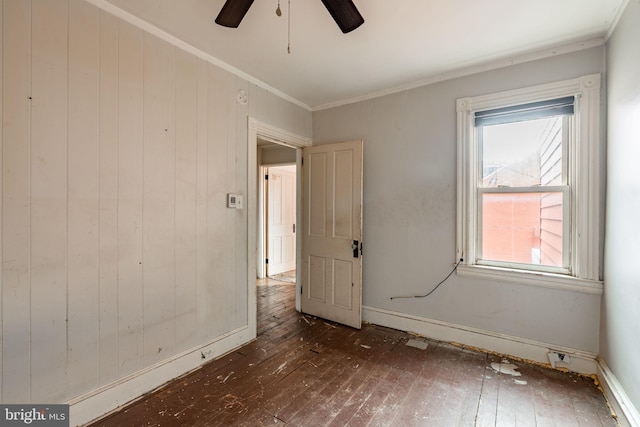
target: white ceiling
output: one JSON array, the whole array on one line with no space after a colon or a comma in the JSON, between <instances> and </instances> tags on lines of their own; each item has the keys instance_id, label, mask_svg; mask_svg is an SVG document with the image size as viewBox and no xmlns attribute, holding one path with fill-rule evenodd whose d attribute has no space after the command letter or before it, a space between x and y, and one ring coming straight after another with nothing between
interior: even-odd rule
<instances>
[{"instance_id":1,"label":"white ceiling","mask_svg":"<svg viewBox=\"0 0 640 427\"><path fill-rule=\"evenodd\" d=\"M256 0L237 30L219 26L213 22L225 0L107 0L112 4L134 15L313 109L318 109L390 90L435 80L470 68L490 63L506 63L524 55L539 51L551 54L556 49L576 49L600 43L628 0L353 0L366 22L350 34L342 34L320 0L291 0L291 54L287 53L287 0L281 0L282 16L278 17L275 12L279 0Z\"/></svg>"}]
</instances>

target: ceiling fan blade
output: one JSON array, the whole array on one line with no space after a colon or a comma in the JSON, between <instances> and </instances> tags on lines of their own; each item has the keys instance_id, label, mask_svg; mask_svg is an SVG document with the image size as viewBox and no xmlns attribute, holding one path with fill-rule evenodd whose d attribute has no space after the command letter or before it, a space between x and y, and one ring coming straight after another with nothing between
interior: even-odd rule
<instances>
[{"instance_id":1,"label":"ceiling fan blade","mask_svg":"<svg viewBox=\"0 0 640 427\"><path fill-rule=\"evenodd\" d=\"M352 0L321 0L343 33L348 33L354 30L364 23L364 20Z\"/></svg>"},{"instance_id":2,"label":"ceiling fan blade","mask_svg":"<svg viewBox=\"0 0 640 427\"><path fill-rule=\"evenodd\" d=\"M237 28L249 9L254 0L226 0L226 1L215 21L219 25L232 28Z\"/></svg>"}]
</instances>

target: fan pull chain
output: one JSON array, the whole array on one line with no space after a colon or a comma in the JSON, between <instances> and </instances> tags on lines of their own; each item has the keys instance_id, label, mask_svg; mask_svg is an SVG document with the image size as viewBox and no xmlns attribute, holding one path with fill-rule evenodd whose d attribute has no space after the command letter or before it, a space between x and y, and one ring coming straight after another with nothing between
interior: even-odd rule
<instances>
[{"instance_id":1,"label":"fan pull chain","mask_svg":"<svg viewBox=\"0 0 640 427\"><path fill-rule=\"evenodd\" d=\"M279 18L282 14L280 6L280 0L278 0L278 3L276 11L276 14Z\"/></svg>"},{"instance_id":2,"label":"fan pull chain","mask_svg":"<svg viewBox=\"0 0 640 427\"><path fill-rule=\"evenodd\" d=\"M291 0L288 0L288 44L287 51L289 55L291 52L291 24L290 26L291 18Z\"/></svg>"}]
</instances>

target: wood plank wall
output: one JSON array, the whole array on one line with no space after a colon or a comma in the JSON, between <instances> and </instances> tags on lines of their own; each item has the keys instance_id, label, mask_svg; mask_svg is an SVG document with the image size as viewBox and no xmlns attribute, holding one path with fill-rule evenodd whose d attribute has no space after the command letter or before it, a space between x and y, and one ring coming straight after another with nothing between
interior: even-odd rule
<instances>
[{"instance_id":1,"label":"wood plank wall","mask_svg":"<svg viewBox=\"0 0 640 427\"><path fill-rule=\"evenodd\" d=\"M2 341L0 395L2 403L63 402L121 378L247 324L247 211L226 209L226 192L247 193L247 119L249 115L302 135L310 135L311 113L113 16L82 0L3 0L0 7L2 50L0 160L2 165L0 206L1 260L0 291ZM246 106L235 100L239 88L250 94Z\"/></svg>"}]
</instances>

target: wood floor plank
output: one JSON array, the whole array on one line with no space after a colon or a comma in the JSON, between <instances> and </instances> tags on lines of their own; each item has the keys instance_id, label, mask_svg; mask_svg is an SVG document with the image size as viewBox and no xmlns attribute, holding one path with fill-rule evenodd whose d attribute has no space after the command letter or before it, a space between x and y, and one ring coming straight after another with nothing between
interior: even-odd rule
<instances>
[{"instance_id":1,"label":"wood floor plank","mask_svg":"<svg viewBox=\"0 0 640 427\"><path fill-rule=\"evenodd\" d=\"M333 426L344 426L348 425L361 426L367 425L369 417L375 412L376 408L374 405L376 400L382 401L386 396L385 385L393 381L394 374L391 370L385 369L377 369L373 368L370 373L362 383L355 391L344 403L342 408L328 425Z\"/></svg>"},{"instance_id":2,"label":"wood floor plank","mask_svg":"<svg viewBox=\"0 0 640 427\"><path fill-rule=\"evenodd\" d=\"M284 409L294 401L297 407L303 406L304 399L308 399L308 391L313 390L317 390L329 379L336 376L340 376L344 370L344 365L338 362L334 356L332 358L331 349L327 352L318 345L316 345L310 350L317 354L317 357L311 360L303 367L282 381L278 385L279 390L274 390L270 396L264 401L264 408L272 414L280 419L284 419L291 416L284 413ZM349 331L345 327L342 331L345 333Z\"/></svg>"},{"instance_id":3,"label":"wood floor plank","mask_svg":"<svg viewBox=\"0 0 640 427\"><path fill-rule=\"evenodd\" d=\"M474 351L462 350L459 354L459 358L453 361L450 367L454 374L454 377L447 391L447 398L449 413L449 421L454 425L474 425L476 413L479 402L479 398L482 388L483 377L485 373L484 367L486 366L487 360L486 355Z\"/></svg>"},{"instance_id":4,"label":"wood floor plank","mask_svg":"<svg viewBox=\"0 0 640 427\"><path fill-rule=\"evenodd\" d=\"M496 371L491 365L503 362L502 358L415 336L391 329L367 324L358 330L295 312L295 286L266 279L258 288L258 338L242 347L169 384L121 410L93 424L97 426L327 426L525 426L616 426L603 396L590 379L519 362L512 362L521 376L514 376ZM412 339L423 341L428 347L423 350L406 344Z\"/></svg>"},{"instance_id":5,"label":"wood floor plank","mask_svg":"<svg viewBox=\"0 0 640 427\"><path fill-rule=\"evenodd\" d=\"M495 381L491 381L492 377L490 366L485 366L483 374L483 380L474 423L475 427L496 427L496 415L498 400L499 384Z\"/></svg>"},{"instance_id":6,"label":"wood floor plank","mask_svg":"<svg viewBox=\"0 0 640 427\"><path fill-rule=\"evenodd\" d=\"M334 416L334 412L341 408L345 399L344 395L349 395L367 375L367 370L364 364L368 357L374 357L376 352L370 352L364 356L355 352L357 348L362 348L359 343L372 333L372 328L365 328L360 334L354 330L346 338L334 343L334 352L329 354L323 353L326 357L331 357L336 368L332 375L328 376L327 381L318 388L310 390L301 397L300 401L293 402L279 413L278 417L295 425L323 425L332 420Z\"/></svg>"},{"instance_id":7,"label":"wood floor plank","mask_svg":"<svg viewBox=\"0 0 640 427\"><path fill-rule=\"evenodd\" d=\"M449 367L448 359L458 359L461 349L440 343L430 355L430 361L425 366L404 402L402 412L401 410L393 421L394 425L445 425L451 421L447 419L449 415L447 397L449 384L452 380L452 371Z\"/></svg>"},{"instance_id":8,"label":"wood floor plank","mask_svg":"<svg viewBox=\"0 0 640 427\"><path fill-rule=\"evenodd\" d=\"M337 328L333 325L322 322L311 322L302 328L309 334L301 334L290 337L291 343L296 343L295 349L283 357L278 357L276 363L263 363L252 371L253 382L244 381L241 387L233 387L233 381L230 385L234 396L242 396L242 402L251 407L263 407L265 397L272 395L282 388L282 383L290 376L296 376L297 372L315 361L319 364L318 357L321 352L320 348L335 336L334 328L339 332L345 328ZM222 412L208 419L214 425L227 425L235 415L242 424L250 418L252 414L246 413L236 415L226 412ZM346 329L346 334L354 333ZM311 335L313 339L303 339Z\"/></svg>"},{"instance_id":9,"label":"wood floor plank","mask_svg":"<svg viewBox=\"0 0 640 427\"><path fill-rule=\"evenodd\" d=\"M429 341L427 349L423 350L407 346L406 343L410 338L405 334L401 334L399 344L390 352L386 355L385 362L389 369L396 370L400 372L398 379L379 407L369 423L369 425L392 425L393 421L397 415L403 408L403 404L418 378L422 375L426 365L429 361L429 355L437 347L438 343L433 341Z\"/></svg>"}]
</instances>

